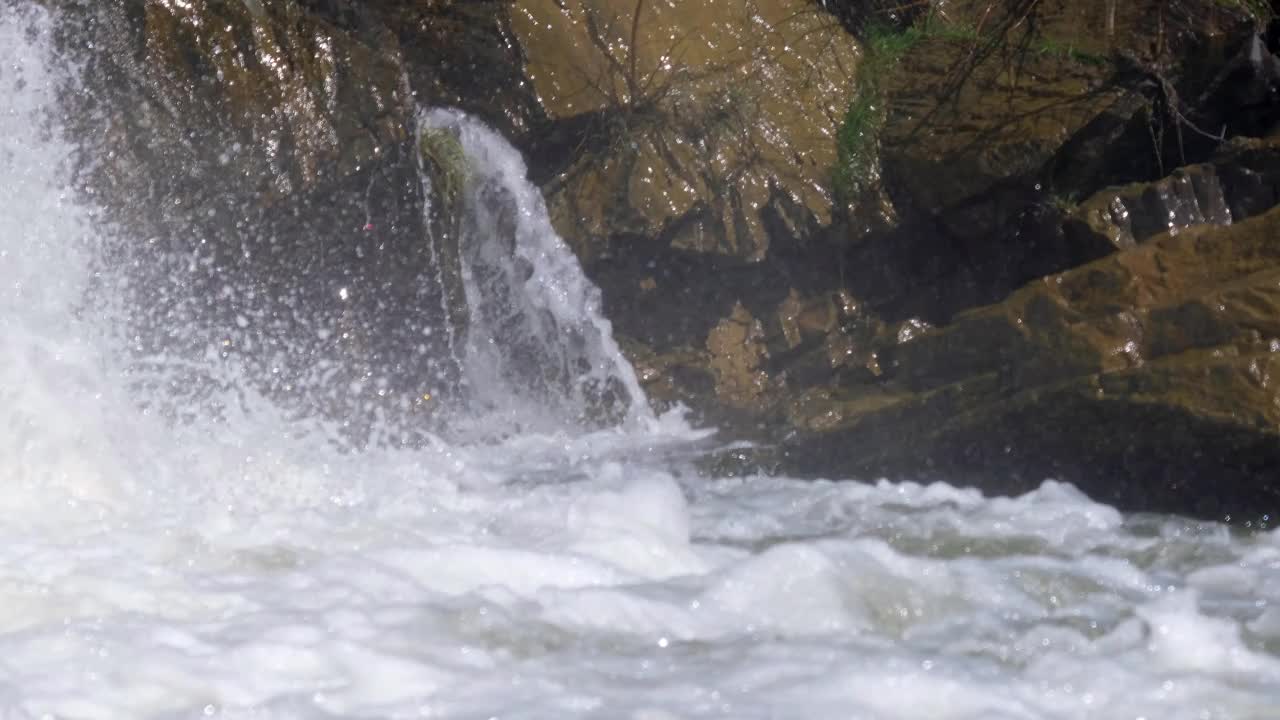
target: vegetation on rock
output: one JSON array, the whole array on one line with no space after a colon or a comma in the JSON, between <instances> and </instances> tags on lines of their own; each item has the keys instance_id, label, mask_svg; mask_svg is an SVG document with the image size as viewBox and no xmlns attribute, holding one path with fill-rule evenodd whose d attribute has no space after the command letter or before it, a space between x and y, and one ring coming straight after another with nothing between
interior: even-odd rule
<instances>
[{"instance_id":1,"label":"vegetation on rock","mask_svg":"<svg viewBox=\"0 0 1280 720\"><path fill-rule=\"evenodd\" d=\"M837 157L832 179L833 196L838 206L851 204L879 180L879 160L878 149L880 133L887 115L880 81L924 35L922 29L915 26L899 29L886 25L874 23L864 28L862 38L862 56L855 79L856 90L837 132Z\"/></svg>"},{"instance_id":2,"label":"vegetation on rock","mask_svg":"<svg viewBox=\"0 0 1280 720\"><path fill-rule=\"evenodd\" d=\"M450 206L456 206L460 195L464 191L469 173L467 160L459 139L449 130L438 128L423 128L419 134L419 150L422 160L426 165L441 198Z\"/></svg>"},{"instance_id":3,"label":"vegetation on rock","mask_svg":"<svg viewBox=\"0 0 1280 720\"><path fill-rule=\"evenodd\" d=\"M788 297L761 302L740 296L760 323L763 352L742 350L737 365L765 371L750 386L770 389L747 403L721 382L719 403L749 409L746 427L772 427L794 439L768 463L795 472L883 475L964 479L991 491L1019 492L1052 474L1079 482L1095 496L1128 507L1216 516L1276 504L1278 497L1257 480L1280 463L1270 394L1251 380L1270 357L1275 330L1260 323L1280 310L1260 296L1274 271L1270 258L1249 271L1206 253L1233 224L1255 241L1274 232L1274 214L1252 222L1280 201L1273 142L1230 137L1263 133L1276 125L1278 76L1267 74L1277 48L1253 37L1256 17L1206 0L1083 7L1044 1L947 3L945 15L918 15L914 24L857 24L864 56L838 138L833 186L855 225L874 211L889 224L851 233L838 295L826 284L793 285ZM1184 283L1208 266L1235 267L1166 298L1108 295L1109 289ZM799 333L794 323L799 307L820 307L832 297L848 298L814 336ZM1169 272L1149 280L1124 268L1148 262ZM1145 255L1144 243L1168 244L1196 251ZM1206 492L1199 477L1220 477L1222 492ZM1107 310L1096 318L1077 309L1094 301ZM936 331L911 319L917 312L942 325ZM744 311L737 307L721 321L723 329ZM1230 329L1246 319L1257 334ZM1228 298L1253 297L1250 310Z\"/></svg>"}]
</instances>

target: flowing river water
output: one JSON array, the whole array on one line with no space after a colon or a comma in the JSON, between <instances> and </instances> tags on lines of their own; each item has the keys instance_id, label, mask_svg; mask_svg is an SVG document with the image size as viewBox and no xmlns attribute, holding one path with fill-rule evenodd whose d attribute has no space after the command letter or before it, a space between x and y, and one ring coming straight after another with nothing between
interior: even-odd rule
<instances>
[{"instance_id":1,"label":"flowing river water","mask_svg":"<svg viewBox=\"0 0 1280 720\"><path fill-rule=\"evenodd\" d=\"M218 420L175 425L146 412L129 380L123 306L84 298L102 272L95 210L67 187L72 146L57 131L55 96L68 71L52 54L47 18L0 9L0 557L0 718L602 718L699 718L1266 720L1280 717L1280 534L1166 517L1127 516L1052 481L1022 498L995 498L942 484L819 482L765 476L707 477L686 459L707 439L677 415L651 416L595 307L594 292L551 231L517 156L495 135L457 115L432 115L461 129L466 149L524 218L515 250L534 279L521 316L489 315L523 333L523 349L590 372L567 386L546 416L498 439L436 441L417 451L338 452L321 432L304 432L260 399ZM564 419L603 395L635 403L600 430ZM506 407L489 397L489 412L519 417L547 404L545 387ZM469 348L490 387L502 373L503 354ZM480 216L471 240L484 242Z\"/></svg>"}]
</instances>

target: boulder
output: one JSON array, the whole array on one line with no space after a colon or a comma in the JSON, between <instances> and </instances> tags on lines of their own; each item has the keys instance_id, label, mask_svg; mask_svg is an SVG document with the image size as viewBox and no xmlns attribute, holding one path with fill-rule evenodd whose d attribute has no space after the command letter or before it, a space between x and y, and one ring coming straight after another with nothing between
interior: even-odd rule
<instances>
[{"instance_id":1,"label":"boulder","mask_svg":"<svg viewBox=\"0 0 1280 720\"><path fill-rule=\"evenodd\" d=\"M527 59L528 74L547 114L556 122L533 164L549 167L541 176L556 226L586 261L612 252L615 245L638 242L758 260L770 252L772 243L799 244L830 217L829 179L835 156L833 135L852 93L851 76L858 62L856 44L834 18L804 0L786 0L666 3L641 0L518 0L513 14L514 28Z\"/></svg>"},{"instance_id":2,"label":"boulder","mask_svg":"<svg viewBox=\"0 0 1280 720\"><path fill-rule=\"evenodd\" d=\"M998 304L963 314L947 327L926 332L891 349L881 361L886 373L877 383L811 391L791 402L789 419L797 433L786 443L786 467L798 471L933 479L974 484L990 492L1021 493L1052 477L1073 482L1096 498L1126 509L1185 513L1204 517L1244 519L1280 511L1280 488L1272 480L1280 458L1280 268L1280 209L1228 226L1203 225L1164 234L1087 265L1034 282Z\"/></svg>"},{"instance_id":3,"label":"boulder","mask_svg":"<svg viewBox=\"0 0 1280 720\"><path fill-rule=\"evenodd\" d=\"M1095 248L1099 254L1130 247L1157 235L1206 224L1225 225L1244 220L1274 207L1280 200L1280 138L1261 139L1240 137L1225 143L1210 161L1178 168L1169 176L1153 182L1134 183L1100 190L1078 206L1067 211L1062 228L1067 243Z\"/></svg>"}]
</instances>

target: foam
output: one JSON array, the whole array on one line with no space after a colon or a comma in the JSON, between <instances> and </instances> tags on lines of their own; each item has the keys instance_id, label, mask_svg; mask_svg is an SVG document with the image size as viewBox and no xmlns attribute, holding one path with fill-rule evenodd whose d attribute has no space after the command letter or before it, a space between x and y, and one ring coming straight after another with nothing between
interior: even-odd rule
<instances>
[{"instance_id":1,"label":"foam","mask_svg":"<svg viewBox=\"0 0 1280 720\"><path fill-rule=\"evenodd\" d=\"M708 439L675 416L634 418L622 428L544 428L471 444L433 439L420 451L342 453L254 398L222 420L170 426L136 410L107 307L94 314L76 310L93 254L92 209L69 202L64 173L71 148L42 127L63 75L49 54L47 17L0 4L0 143L0 507L0 718L320 718L817 718L987 720L1274 718L1280 691L1280 536L1164 517L1127 517L1057 482L1018 498L992 498L944 484L816 482L774 477L705 478L688 461Z\"/></svg>"}]
</instances>

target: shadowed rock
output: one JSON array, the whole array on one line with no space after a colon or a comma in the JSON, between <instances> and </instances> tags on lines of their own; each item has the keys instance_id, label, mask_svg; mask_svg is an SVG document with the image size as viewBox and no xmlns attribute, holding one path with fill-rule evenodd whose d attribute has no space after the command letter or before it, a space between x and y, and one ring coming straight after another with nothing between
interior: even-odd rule
<instances>
[{"instance_id":1,"label":"shadowed rock","mask_svg":"<svg viewBox=\"0 0 1280 720\"><path fill-rule=\"evenodd\" d=\"M897 67L880 80L888 112L879 145L884 187L899 224L866 237L851 239L849 289L877 311L897 320L918 314L936 323L965 308L993 302L1035 277L1069 268L1111 251L1110 246L1061 237L1062 209L1106 186L1160 179L1180 165L1207 162L1226 138L1249 128L1234 121L1244 113L1265 114L1265 109L1248 109L1248 94L1228 103L1233 92L1265 81L1272 58L1256 36L1252 18L1239 8L1209 0L1084 4L1057 2L953 3L945 7L946 22L925 29Z\"/></svg>"},{"instance_id":2,"label":"shadowed rock","mask_svg":"<svg viewBox=\"0 0 1280 720\"><path fill-rule=\"evenodd\" d=\"M197 407L220 382L209 375L209 358L231 361L270 395L296 412L339 418L348 436L362 442L379 416L403 418L400 428L422 427L416 416L435 410L424 398L448 399L458 377L455 356L445 345L461 315L446 309L460 297L456 249L435 246L457 238L427 232L417 144L415 77L433 91L448 82L425 83L432 70L412 66L414 32L429 36L431 12L447 13L449 3L414 4L416 24L406 24L409 4L283 1L266 3L201 0L180 3L115 0L103 3L64 3L64 43L85 61L84 91L67 94L71 131L85 152L80 180L119 231L107 271L127 274L139 363L167 377L175 396L172 412L180 415ZM172 368L198 366L207 368L190 375Z\"/></svg>"},{"instance_id":3,"label":"shadowed rock","mask_svg":"<svg viewBox=\"0 0 1280 720\"><path fill-rule=\"evenodd\" d=\"M1098 499L1129 509L1169 511L1211 517L1254 517L1280 510L1280 490L1270 480L1280 465L1280 254L1280 210L1228 227L1202 226L1164 235L1105 259L1033 283L999 304L963 315L951 325L897 346L885 359L889 369L884 383L810 394L791 405L791 422L802 430L788 446L788 464L810 473L836 467L868 478L884 475L967 482L993 492L1023 492L1050 476L1072 481Z\"/></svg>"}]
</instances>

